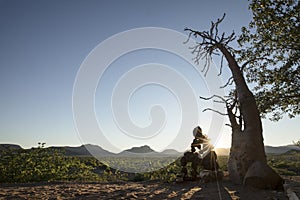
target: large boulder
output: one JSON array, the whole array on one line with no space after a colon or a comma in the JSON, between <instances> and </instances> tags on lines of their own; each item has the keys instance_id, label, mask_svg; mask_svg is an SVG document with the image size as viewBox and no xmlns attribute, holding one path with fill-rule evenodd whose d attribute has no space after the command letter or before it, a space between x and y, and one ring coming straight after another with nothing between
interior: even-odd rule
<instances>
[{"instance_id":1,"label":"large boulder","mask_svg":"<svg viewBox=\"0 0 300 200\"><path fill-rule=\"evenodd\" d=\"M258 161L256 161L249 167L246 174L244 178L244 185L262 189L266 189L283 190L283 186L284 180L269 166L264 162Z\"/></svg>"}]
</instances>

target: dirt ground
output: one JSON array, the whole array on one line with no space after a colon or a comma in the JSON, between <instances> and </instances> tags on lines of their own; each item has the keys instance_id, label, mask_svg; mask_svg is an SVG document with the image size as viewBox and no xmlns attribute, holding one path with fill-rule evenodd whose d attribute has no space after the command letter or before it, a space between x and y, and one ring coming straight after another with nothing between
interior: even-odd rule
<instances>
[{"instance_id":1,"label":"dirt ground","mask_svg":"<svg viewBox=\"0 0 300 200\"><path fill-rule=\"evenodd\" d=\"M157 181L133 182L98 183L95 182L91 183L61 182L51 183L4 184L0 185L0 199L81 199L99 199L103 200L108 199L150 199L154 200L171 199L200 199L225 200L230 199L253 200L261 200L265 199L270 200L284 200L288 199L284 191L260 190L233 184L225 177L223 181L217 182L203 183L198 181L179 183L164 183ZM300 184L300 177L285 177L287 183L297 195L299 198Z\"/></svg>"}]
</instances>

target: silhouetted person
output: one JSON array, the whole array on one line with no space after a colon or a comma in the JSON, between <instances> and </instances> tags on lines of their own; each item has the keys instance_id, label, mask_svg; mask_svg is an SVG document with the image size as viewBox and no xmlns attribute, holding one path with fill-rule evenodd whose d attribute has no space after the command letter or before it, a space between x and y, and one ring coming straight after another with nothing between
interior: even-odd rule
<instances>
[{"instance_id":1,"label":"silhouetted person","mask_svg":"<svg viewBox=\"0 0 300 200\"><path fill-rule=\"evenodd\" d=\"M188 178L188 172L187 167L186 167L188 162L191 162L191 169L192 167L191 173L192 179L196 179L197 178L198 170L197 171L198 167L202 165L204 169L209 170L218 170L219 166L217 162L217 157L216 152L212 151L212 147L207 136L202 133L202 129L198 126L193 130L194 139L191 145L191 151L185 152L183 157L180 159L181 165L182 166L181 173L183 180L187 180ZM199 152L195 152L198 148Z\"/></svg>"}]
</instances>

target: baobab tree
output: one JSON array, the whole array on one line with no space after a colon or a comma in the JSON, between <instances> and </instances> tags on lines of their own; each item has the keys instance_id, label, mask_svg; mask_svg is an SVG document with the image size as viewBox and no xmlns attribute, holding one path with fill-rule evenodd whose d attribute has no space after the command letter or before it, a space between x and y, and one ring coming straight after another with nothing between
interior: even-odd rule
<instances>
[{"instance_id":1,"label":"baobab tree","mask_svg":"<svg viewBox=\"0 0 300 200\"><path fill-rule=\"evenodd\" d=\"M216 21L211 23L211 28L207 31L199 31L188 28L184 29L189 33L189 37L195 37L198 41L194 47L192 47L192 53L195 54L195 61L197 62L201 59L206 59L207 63L204 67L207 71L209 67L208 63L211 59L212 55L218 54L222 57L221 62L221 69L223 66L223 61L227 63L232 75L226 85L230 84L232 80L236 88L226 97L214 96L205 99L213 99L224 104L227 109L227 113L232 131L232 142L228 164L229 175L232 181L239 184L244 183L244 184L262 188L270 188L275 189L282 188L283 182L282 178L271 168L268 166L264 146L262 131L263 131L260 113L256 101L255 97L249 88L244 77L243 70L251 61L251 59L240 64L237 58L238 51L231 47L230 43L236 39L235 34L226 35L225 33L220 34L218 27L225 17L225 13L224 16Z\"/></svg>"}]
</instances>

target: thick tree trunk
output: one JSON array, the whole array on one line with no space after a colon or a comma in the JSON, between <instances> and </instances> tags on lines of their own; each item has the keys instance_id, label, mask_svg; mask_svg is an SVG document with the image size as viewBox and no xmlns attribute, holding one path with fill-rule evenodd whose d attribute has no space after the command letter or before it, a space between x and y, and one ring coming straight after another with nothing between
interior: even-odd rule
<instances>
[{"instance_id":1,"label":"thick tree trunk","mask_svg":"<svg viewBox=\"0 0 300 200\"><path fill-rule=\"evenodd\" d=\"M243 183L258 187L266 188L269 187L273 189L281 188L283 182L279 175L278 175L268 166L265 153L262 132L262 125L260 116L253 93L249 89L246 83L243 75L235 59L227 49L222 44L216 47L218 47L225 57L229 65L236 86L237 98L240 110L240 114L242 117L242 123L237 121L231 110L228 108L228 113L232 128L232 142L228 164L229 175L232 181L239 184ZM262 183L262 185L258 185L258 183Z\"/></svg>"}]
</instances>

